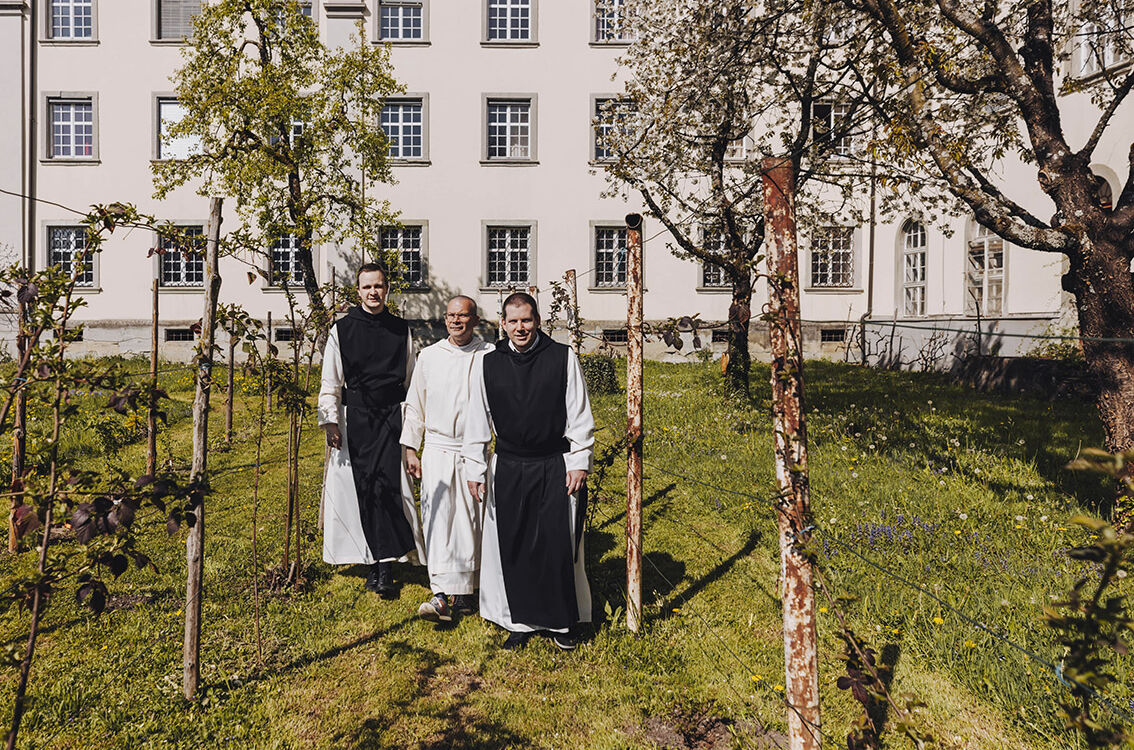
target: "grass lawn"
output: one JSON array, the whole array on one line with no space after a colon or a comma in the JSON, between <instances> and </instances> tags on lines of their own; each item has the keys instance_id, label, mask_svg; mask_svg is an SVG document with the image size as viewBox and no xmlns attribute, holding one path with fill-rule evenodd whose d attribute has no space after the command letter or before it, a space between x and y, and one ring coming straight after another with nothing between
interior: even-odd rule
<instances>
[{"instance_id":1,"label":"grass lawn","mask_svg":"<svg viewBox=\"0 0 1134 750\"><path fill-rule=\"evenodd\" d=\"M400 599L386 602L363 590L361 568L334 569L318 561L321 541L315 530L323 460L322 435L310 420L302 451L301 484L308 581L303 589L265 592L262 604L262 664L257 660L252 580L282 558L286 416L270 417L259 520L260 572L253 569L250 551L254 396L241 401L234 448L211 453L214 493L207 499L202 699L191 705L180 699L184 533L169 538L162 518L143 515L138 532L161 573L131 570L113 585L110 609L98 618L84 614L69 590L58 593L48 609L33 671L20 747L484 748L771 747L784 730L783 655L774 515L766 503L706 486L713 485L767 499L774 491L766 367L753 369L753 403L725 400L712 365L646 364L645 630L635 637L624 629L624 457L612 449L625 418L622 393L594 398L600 469L592 478L593 518L586 551L598 622L574 653L563 654L541 639L519 653L502 652L503 632L474 616L440 628L413 616L428 594L424 569L403 570ZM849 550L906 578L1053 663L1061 657L1042 621L1042 607L1070 587L1081 569L1062 552L1086 537L1065 521L1080 510L1106 514L1102 481L1061 469L1079 448L1101 444L1101 428L1090 404L1005 398L959 389L937 375L869 371L814 361L807 369L812 478L819 558L856 631L894 666L893 691L913 693L926 704L918 718L944 747L1075 748L1054 712L1059 683L1024 655L964 622L931 598L880 573ZM821 690L828 747L841 747L859 706L834 683L844 673L833 611L819 614ZM189 465L188 376L166 378L176 401L163 449L179 468ZM124 466L139 474L143 447L133 444L105 453L91 447L84 461ZM0 617L4 644L22 644L29 616L13 607ZM35 563L27 552L0 558L0 587ZM1128 659L1109 694L1126 707L1134 696ZM15 669L0 671L0 715L10 717ZM217 446L223 419L215 407L212 425Z\"/></svg>"}]
</instances>

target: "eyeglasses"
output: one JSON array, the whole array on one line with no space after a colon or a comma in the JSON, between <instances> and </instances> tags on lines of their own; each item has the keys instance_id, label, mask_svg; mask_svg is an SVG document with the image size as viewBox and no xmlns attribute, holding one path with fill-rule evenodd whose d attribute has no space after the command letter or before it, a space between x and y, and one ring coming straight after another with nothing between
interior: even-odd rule
<instances>
[{"instance_id":1,"label":"eyeglasses","mask_svg":"<svg viewBox=\"0 0 1134 750\"><path fill-rule=\"evenodd\" d=\"M447 320L471 320L472 315L468 313L446 313L444 317Z\"/></svg>"}]
</instances>

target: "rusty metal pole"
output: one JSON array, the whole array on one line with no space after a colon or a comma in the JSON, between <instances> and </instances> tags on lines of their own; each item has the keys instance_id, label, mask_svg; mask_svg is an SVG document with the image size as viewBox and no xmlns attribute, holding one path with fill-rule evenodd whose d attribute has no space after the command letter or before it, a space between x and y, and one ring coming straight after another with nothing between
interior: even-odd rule
<instances>
[{"instance_id":1,"label":"rusty metal pole","mask_svg":"<svg viewBox=\"0 0 1134 750\"><path fill-rule=\"evenodd\" d=\"M769 313L772 357L771 376L776 477L780 494L778 513L785 657L785 699L788 705L787 723L791 750L813 750L821 747L816 630L812 567L802 548L810 540L810 519L806 424L804 414L803 368L796 227L794 214L795 176L791 159L769 158L763 161L763 188L769 292Z\"/></svg>"},{"instance_id":2,"label":"rusty metal pole","mask_svg":"<svg viewBox=\"0 0 1134 750\"><path fill-rule=\"evenodd\" d=\"M151 390L148 407L147 420L147 442L146 475L155 476L157 469L157 400L156 391L158 383L159 339L159 280L155 278L152 284L151 348L150 357L150 386Z\"/></svg>"},{"instance_id":3,"label":"rusty metal pole","mask_svg":"<svg viewBox=\"0 0 1134 750\"><path fill-rule=\"evenodd\" d=\"M579 323L577 293L577 274L574 268L568 270L563 274L568 294L569 310L569 316L568 325L571 345L576 354L580 354L581 342L581 336L579 332Z\"/></svg>"},{"instance_id":4,"label":"rusty metal pole","mask_svg":"<svg viewBox=\"0 0 1134 750\"><path fill-rule=\"evenodd\" d=\"M626 216L627 234L626 277L628 302L627 323L627 437L628 447L626 535L627 581L627 627L632 632L638 632L641 624L642 576L642 506L643 416L642 412L643 390L643 346L642 219L639 214L630 214Z\"/></svg>"}]
</instances>

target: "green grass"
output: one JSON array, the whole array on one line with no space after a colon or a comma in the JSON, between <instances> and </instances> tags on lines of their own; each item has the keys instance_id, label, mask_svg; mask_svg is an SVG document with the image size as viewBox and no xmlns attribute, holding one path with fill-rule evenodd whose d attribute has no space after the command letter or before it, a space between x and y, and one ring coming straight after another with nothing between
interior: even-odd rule
<instances>
[{"instance_id":1,"label":"green grass","mask_svg":"<svg viewBox=\"0 0 1134 750\"><path fill-rule=\"evenodd\" d=\"M202 700L193 706L180 699L181 605L184 592L184 534L169 538L161 518L143 516L141 535L161 573L131 571L112 587L111 608L98 619L82 613L68 590L56 595L46 617L29 691L32 701L21 732L22 747L362 747L395 748L553 747L654 748L659 725L696 734L698 724L729 732L736 746L757 747L762 731L782 732L786 716L777 689L784 679L776 530L768 505L678 478L665 471L766 499L774 493L768 402L741 403L723 397L712 366L647 364L644 536L646 627L637 637L603 613L624 607L624 457L609 450L624 422L624 396L601 396L594 404L604 476L591 482L595 507L586 551L599 624L576 652L562 655L541 639L517 655L500 650L503 633L475 616L441 629L412 616L428 592L423 570L410 571L399 600L385 602L362 590L362 570L314 563L304 590L267 592L262 605L263 665L258 664L254 631L250 542L253 422L242 406L234 449L211 454L215 493L208 499ZM1085 538L1065 520L1079 510L1106 513L1103 483L1061 469L1081 446L1099 446L1102 432L1090 404L995 397L953 387L940 375L874 372L818 361L807 366L812 482L819 558L859 635L896 664L893 690L916 693L927 705L918 718L947 747L1073 747L1054 714L1058 684L1027 658L967 625L931 599L876 572L835 540L920 585L1052 662L1060 656L1042 622L1042 606L1069 587L1080 570L1059 552ZM285 417L275 414L269 424L269 472L263 483L259 535L262 566L277 566L282 554ZM820 684L828 746L841 746L858 706L834 684L842 672L833 611L820 613ZM302 453L301 482L306 559L319 559L321 540L314 531L322 466L321 434L309 423ZM188 418L172 422L164 449L179 467L188 464ZM9 644L26 638L27 614L13 609L0 617L0 636ZM117 462L138 471L143 461L140 445L127 445L108 457L94 451L84 460ZM34 562L27 552L0 560L0 587ZM10 716L14 669L0 672L0 715ZM1129 661L1111 692L1125 707L1131 699ZM168 378L183 416L189 381ZM766 396L767 368L753 368L753 392Z\"/></svg>"}]
</instances>

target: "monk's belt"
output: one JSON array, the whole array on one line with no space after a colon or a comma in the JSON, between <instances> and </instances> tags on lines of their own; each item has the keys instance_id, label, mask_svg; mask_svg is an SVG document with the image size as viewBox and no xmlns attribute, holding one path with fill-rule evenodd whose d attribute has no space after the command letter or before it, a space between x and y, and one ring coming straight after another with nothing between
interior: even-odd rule
<instances>
[{"instance_id":1,"label":"monk's belt","mask_svg":"<svg viewBox=\"0 0 1134 750\"><path fill-rule=\"evenodd\" d=\"M342 388L342 402L347 406L370 408L381 408L398 404L405 399L405 390L402 384L398 383L387 386L363 391Z\"/></svg>"},{"instance_id":2,"label":"monk's belt","mask_svg":"<svg viewBox=\"0 0 1134 750\"><path fill-rule=\"evenodd\" d=\"M565 437L547 444L542 444L519 446L512 445L502 441L498 436L496 444L496 456L522 461L530 461L543 460L569 452L570 448L569 442Z\"/></svg>"},{"instance_id":3,"label":"monk's belt","mask_svg":"<svg viewBox=\"0 0 1134 750\"><path fill-rule=\"evenodd\" d=\"M461 451L462 445L461 441L445 436L426 432L424 439L425 448L432 448L449 452L458 453Z\"/></svg>"}]
</instances>

